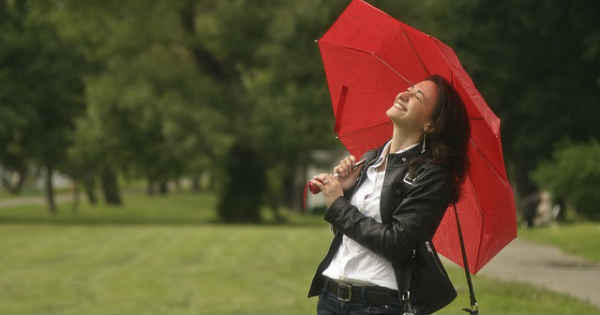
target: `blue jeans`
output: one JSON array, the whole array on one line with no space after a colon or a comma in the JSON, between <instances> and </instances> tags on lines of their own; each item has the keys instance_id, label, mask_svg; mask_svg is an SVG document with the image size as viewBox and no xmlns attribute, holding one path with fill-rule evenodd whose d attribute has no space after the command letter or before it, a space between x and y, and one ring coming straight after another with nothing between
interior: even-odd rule
<instances>
[{"instance_id":1,"label":"blue jeans","mask_svg":"<svg viewBox=\"0 0 600 315\"><path fill-rule=\"evenodd\" d=\"M323 289L322 293L320 294L317 306L317 315L364 315L387 314L391 315L394 314L402 315L402 307L400 303L396 304L380 305L369 305L363 296L358 302L352 303L344 302L337 299L336 296Z\"/></svg>"}]
</instances>

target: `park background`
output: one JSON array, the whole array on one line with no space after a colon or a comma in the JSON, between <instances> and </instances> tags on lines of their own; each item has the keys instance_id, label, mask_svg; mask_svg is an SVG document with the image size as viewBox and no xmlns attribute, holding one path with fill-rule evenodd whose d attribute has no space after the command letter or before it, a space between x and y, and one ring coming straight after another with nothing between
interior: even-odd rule
<instances>
[{"instance_id":1,"label":"park background","mask_svg":"<svg viewBox=\"0 0 600 315\"><path fill-rule=\"evenodd\" d=\"M0 314L314 314L317 299L306 299L309 282L332 237L329 227L318 214L324 209L311 201L307 210L302 210L302 187L313 170L330 168L345 152L333 133L333 117L320 56L314 40L321 36L350 1L210 0L144 1L0 0L0 235ZM594 264L600 262L600 143L600 105L600 3L596 1L378 0L369 3L452 46L484 97L502 121L502 138L507 170L515 192L522 229L519 237L555 246ZM483 313L539 314L600 313L597 305L523 282L509 282L478 275L474 280ZM468 304L468 292L461 268L447 265L460 297L439 313L455 314ZM550 203L549 219L540 219L536 211L542 203Z\"/></svg>"}]
</instances>

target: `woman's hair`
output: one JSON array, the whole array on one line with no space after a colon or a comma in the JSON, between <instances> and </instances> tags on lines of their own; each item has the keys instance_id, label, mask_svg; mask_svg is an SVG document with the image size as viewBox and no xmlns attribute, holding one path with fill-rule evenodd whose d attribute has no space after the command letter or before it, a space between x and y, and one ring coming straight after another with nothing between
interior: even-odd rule
<instances>
[{"instance_id":1,"label":"woman's hair","mask_svg":"<svg viewBox=\"0 0 600 315\"><path fill-rule=\"evenodd\" d=\"M413 160L410 166L411 171L415 171L417 166L426 160L430 160L434 163L441 165L449 171L453 179L453 193L451 202L457 201L459 196L459 188L464 178L468 168L467 149L470 133L470 129L469 122L465 106L460 97L448 81L444 78L438 75L432 75L424 80L432 81L436 84L438 91L438 99L432 114L432 131L425 134L426 140L426 150L420 158Z\"/></svg>"}]
</instances>

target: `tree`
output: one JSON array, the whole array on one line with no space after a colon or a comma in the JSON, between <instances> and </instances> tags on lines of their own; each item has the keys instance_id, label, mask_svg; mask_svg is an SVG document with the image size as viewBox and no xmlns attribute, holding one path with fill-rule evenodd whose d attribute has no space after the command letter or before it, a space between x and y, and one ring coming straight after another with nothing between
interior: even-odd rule
<instances>
[{"instance_id":1,"label":"tree","mask_svg":"<svg viewBox=\"0 0 600 315\"><path fill-rule=\"evenodd\" d=\"M220 112L212 108L219 87L195 67L195 58L188 44L192 40L183 33L180 16L183 2L157 1L150 5L145 1L130 1L126 3L115 1L84 5L77 1L65 1L60 5L47 1L46 7L51 13L49 18L59 26L62 36L79 42L88 59L97 65L96 70L86 81L86 99L89 103L89 109L78 133L82 136L78 156L96 155L93 160L100 161L103 166L94 168L97 175L107 169L133 177L148 178L150 188L158 184L166 193L166 182L185 174L197 174L214 164L216 158L231 142L223 131L225 121ZM103 185L105 192L116 186L117 182L109 180Z\"/></svg>"},{"instance_id":2,"label":"tree","mask_svg":"<svg viewBox=\"0 0 600 315\"><path fill-rule=\"evenodd\" d=\"M0 23L3 32L0 62L2 71L0 77L1 82L0 99L2 119L8 126L0 129L0 137L5 143L0 150L1 161L10 169L22 170L26 168L27 161L32 161L46 168L46 193L50 212L55 213L54 193L51 179L54 171L61 167L67 148L71 145L74 128L74 119L83 113L85 109L83 98L83 75L87 70L85 61L70 43L63 41L57 34L53 25L38 19L30 3L26 1L1 1L0 13L4 17Z\"/></svg>"},{"instance_id":3,"label":"tree","mask_svg":"<svg viewBox=\"0 0 600 315\"><path fill-rule=\"evenodd\" d=\"M573 206L576 211L584 217L592 219L600 219L600 212L598 206L600 203L600 196L597 192L597 189L600 185L600 147L599 141L591 141L588 143L574 144L570 143L563 144L557 147L554 152L551 160L547 160L540 164L531 175L533 179L539 186L550 190L555 200L564 200Z\"/></svg>"},{"instance_id":4,"label":"tree","mask_svg":"<svg viewBox=\"0 0 600 315\"><path fill-rule=\"evenodd\" d=\"M598 106L591 106L600 96L600 46L598 39L600 28L596 18L600 13L600 6L597 2L574 1L482 1L462 0L450 2L441 2L431 11L445 28L437 35L454 47L490 105L502 119L502 133L506 158L509 168L509 174L516 185L519 195L525 196L538 189L528 176L540 162L550 158L555 144L568 139L578 142L600 137L600 129L594 120L600 113Z\"/></svg>"}]
</instances>

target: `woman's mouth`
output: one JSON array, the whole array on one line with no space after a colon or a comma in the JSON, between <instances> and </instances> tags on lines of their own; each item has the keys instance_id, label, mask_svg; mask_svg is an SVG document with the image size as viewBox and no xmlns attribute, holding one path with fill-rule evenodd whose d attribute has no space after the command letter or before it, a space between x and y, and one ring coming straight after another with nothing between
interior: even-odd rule
<instances>
[{"instance_id":1,"label":"woman's mouth","mask_svg":"<svg viewBox=\"0 0 600 315\"><path fill-rule=\"evenodd\" d=\"M404 105L399 102L396 102L392 105L396 108L403 111L406 111L406 107L404 107Z\"/></svg>"}]
</instances>

